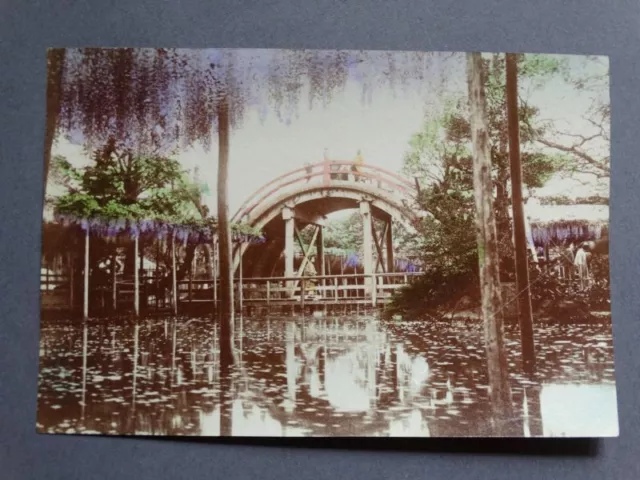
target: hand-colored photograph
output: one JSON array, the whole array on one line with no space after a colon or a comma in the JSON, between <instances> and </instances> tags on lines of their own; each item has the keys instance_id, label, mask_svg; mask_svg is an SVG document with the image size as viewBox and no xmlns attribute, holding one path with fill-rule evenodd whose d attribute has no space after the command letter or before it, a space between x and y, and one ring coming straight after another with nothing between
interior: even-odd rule
<instances>
[{"instance_id":1,"label":"hand-colored photograph","mask_svg":"<svg viewBox=\"0 0 640 480\"><path fill-rule=\"evenodd\" d=\"M168 436L371 437L609 437L618 435L609 271L610 110L608 57L540 54L322 50L75 48L47 50L44 198L40 284L41 311L37 427L39 433Z\"/></svg>"}]
</instances>

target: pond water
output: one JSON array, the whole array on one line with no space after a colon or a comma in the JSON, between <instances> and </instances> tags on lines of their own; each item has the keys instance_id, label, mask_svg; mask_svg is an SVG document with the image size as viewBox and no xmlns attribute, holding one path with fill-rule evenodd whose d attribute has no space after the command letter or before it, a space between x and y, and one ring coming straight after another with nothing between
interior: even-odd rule
<instances>
[{"instance_id":1,"label":"pond water","mask_svg":"<svg viewBox=\"0 0 640 480\"><path fill-rule=\"evenodd\" d=\"M236 363L220 375L218 328L210 319L90 320L87 324L67 322L43 323L40 344L39 407L37 425L40 432L168 435L307 436L486 436L498 433L492 414L481 325L477 323L388 322L366 317L324 318L264 318L237 319L234 337ZM611 327L602 325L548 325L535 327L538 367L533 381L520 374L518 328L506 327L513 412L501 431L518 436L615 436L618 430Z\"/></svg>"}]
</instances>

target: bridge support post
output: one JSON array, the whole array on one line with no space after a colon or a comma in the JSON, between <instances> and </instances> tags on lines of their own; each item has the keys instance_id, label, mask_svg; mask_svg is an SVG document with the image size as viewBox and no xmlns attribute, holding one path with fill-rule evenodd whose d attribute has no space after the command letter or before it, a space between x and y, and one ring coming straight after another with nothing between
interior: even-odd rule
<instances>
[{"instance_id":1,"label":"bridge support post","mask_svg":"<svg viewBox=\"0 0 640 480\"><path fill-rule=\"evenodd\" d=\"M394 254L393 247L392 224L392 220L390 217L387 223L384 241L385 243L386 255L387 273L394 273Z\"/></svg>"},{"instance_id":2,"label":"bridge support post","mask_svg":"<svg viewBox=\"0 0 640 480\"><path fill-rule=\"evenodd\" d=\"M285 225L285 238L284 261L285 264L284 269L284 277L294 277L294 250L295 220L294 211L288 207L283 207L282 215ZM291 290L295 283L292 281L286 281L287 289ZM290 297L294 292L289 292Z\"/></svg>"},{"instance_id":3,"label":"bridge support post","mask_svg":"<svg viewBox=\"0 0 640 480\"><path fill-rule=\"evenodd\" d=\"M285 357L287 384L287 401L285 404L285 409L289 414L295 410L297 380L296 375L296 357L295 353L296 327L293 321L289 321L287 324L286 333L286 340Z\"/></svg>"},{"instance_id":4,"label":"bridge support post","mask_svg":"<svg viewBox=\"0 0 640 480\"><path fill-rule=\"evenodd\" d=\"M324 228L321 224L318 227L316 250L317 251L316 266L316 270L319 275L324 276L327 274L325 269L326 265L324 251ZM324 287L327 285L324 279L319 283ZM322 288L321 293L324 298L325 292L324 288Z\"/></svg>"},{"instance_id":5,"label":"bridge support post","mask_svg":"<svg viewBox=\"0 0 640 480\"><path fill-rule=\"evenodd\" d=\"M371 212L371 204L367 201L360 201L360 211L363 223L363 266L365 277L364 281L365 287L365 295L370 297L373 293L373 288L375 288L372 281L373 265L373 254L372 243L373 239L372 228L373 228Z\"/></svg>"}]
</instances>

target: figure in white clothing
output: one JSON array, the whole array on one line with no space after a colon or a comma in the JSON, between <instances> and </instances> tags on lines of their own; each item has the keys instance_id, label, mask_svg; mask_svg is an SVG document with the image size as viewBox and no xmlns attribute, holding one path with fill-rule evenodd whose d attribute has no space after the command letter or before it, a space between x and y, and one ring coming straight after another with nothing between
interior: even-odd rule
<instances>
[{"instance_id":1,"label":"figure in white clothing","mask_svg":"<svg viewBox=\"0 0 640 480\"><path fill-rule=\"evenodd\" d=\"M577 250L574 260L574 265L575 269L578 274L580 281L580 286L583 290L588 284L589 277L588 276L588 270L587 253L582 246Z\"/></svg>"}]
</instances>

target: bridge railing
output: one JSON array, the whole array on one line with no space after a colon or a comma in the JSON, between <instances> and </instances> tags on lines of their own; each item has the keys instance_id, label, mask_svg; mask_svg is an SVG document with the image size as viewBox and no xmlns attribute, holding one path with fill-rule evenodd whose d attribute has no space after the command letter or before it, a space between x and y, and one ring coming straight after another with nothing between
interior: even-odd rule
<instances>
[{"instance_id":1,"label":"bridge railing","mask_svg":"<svg viewBox=\"0 0 640 480\"><path fill-rule=\"evenodd\" d=\"M254 192L241 206L232 218L232 222L240 222L257 207L270 197L288 187L309 183L314 186L328 186L346 183L363 183L372 184L378 188L386 190L391 193L399 193L405 196L411 196L415 190L415 184L402 176L380 167L367 164L357 165L352 161L327 160L296 169L280 176L267 183Z\"/></svg>"},{"instance_id":2,"label":"bridge railing","mask_svg":"<svg viewBox=\"0 0 640 480\"><path fill-rule=\"evenodd\" d=\"M240 279L234 278L235 298L240 308L246 305L267 306L279 306L300 304L303 308L305 304L368 304L373 306L382 305L388 302L394 291L408 284L416 278L421 276L424 272L400 272L391 273L324 275L301 277L264 277ZM178 298L181 303L213 303L218 296L213 290L214 280L191 279L178 282ZM215 288L218 288L219 282L215 282Z\"/></svg>"}]
</instances>

